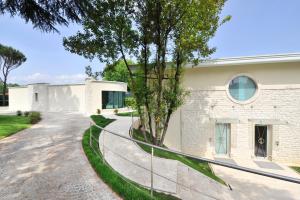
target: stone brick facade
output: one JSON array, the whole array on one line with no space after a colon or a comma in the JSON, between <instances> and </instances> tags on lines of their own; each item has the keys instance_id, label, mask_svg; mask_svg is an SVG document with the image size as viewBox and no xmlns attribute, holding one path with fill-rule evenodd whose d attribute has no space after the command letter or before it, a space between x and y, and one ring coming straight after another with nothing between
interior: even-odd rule
<instances>
[{"instance_id":1,"label":"stone brick facade","mask_svg":"<svg viewBox=\"0 0 300 200\"><path fill-rule=\"evenodd\" d=\"M241 158L246 157L250 158L254 156L254 125L257 123L250 120L255 119L262 119L261 123L268 126L268 132L271 136L270 140L268 144L271 148L269 155L269 159L288 163L300 163L300 125L299 121L300 117L300 88L298 89L280 89L276 90L268 89L262 89L257 99L252 103L245 105L238 105L229 100L225 90L213 91L192 91L186 103L181 109L181 118L182 130L184 134L182 137L181 148L184 152L206 156L214 156L214 151L215 119L224 119L228 118L237 119L238 122L231 122L230 151L230 157L237 157Z\"/></svg>"},{"instance_id":2,"label":"stone brick facade","mask_svg":"<svg viewBox=\"0 0 300 200\"><path fill-rule=\"evenodd\" d=\"M213 157L217 156L215 148L215 131L216 123L226 123L230 124L230 137L227 157L243 159L254 159L258 158L255 154L255 126L262 125L267 126L267 155L265 159L292 165L300 165L300 70L299 63L288 63L280 64L279 63L264 65L252 65L223 67L192 69L187 70L184 79L184 87L191 92L184 103L173 115L169 127L165 142L167 146L198 156ZM229 96L228 91L228 83L232 77L241 74L251 75L257 83L258 88L256 97L250 102L244 104L233 101Z\"/></svg>"}]
</instances>

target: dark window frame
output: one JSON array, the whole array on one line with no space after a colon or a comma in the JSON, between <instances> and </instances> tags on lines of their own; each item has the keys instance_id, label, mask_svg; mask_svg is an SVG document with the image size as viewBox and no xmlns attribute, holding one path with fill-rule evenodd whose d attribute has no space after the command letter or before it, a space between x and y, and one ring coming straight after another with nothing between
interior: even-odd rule
<instances>
[{"instance_id":1,"label":"dark window frame","mask_svg":"<svg viewBox=\"0 0 300 200\"><path fill-rule=\"evenodd\" d=\"M125 92L121 91L102 91L102 109L113 109L124 108L125 106Z\"/></svg>"}]
</instances>

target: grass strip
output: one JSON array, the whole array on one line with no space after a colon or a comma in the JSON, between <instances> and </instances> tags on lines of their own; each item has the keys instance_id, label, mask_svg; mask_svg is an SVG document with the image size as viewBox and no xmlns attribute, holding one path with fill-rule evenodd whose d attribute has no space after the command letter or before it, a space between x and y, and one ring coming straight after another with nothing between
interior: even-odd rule
<instances>
[{"instance_id":1,"label":"grass strip","mask_svg":"<svg viewBox=\"0 0 300 200\"><path fill-rule=\"evenodd\" d=\"M185 157L174 153L168 152L158 149L154 149L154 155L158 157L176 160L179 161L188 166L211 178L222 184L226 185L226 183L220 178L214 174L209 165L207 162L201 162L197 160L190 158ZM140 141L146 142L144 137L142 133L138 130L134 129L132 137ZM143 144L138 144L143 150L149 153L151 153L151 147L147 146ZM148 140L150 141L149 132L147 135Z\"/></svg>"},{"instance_id":2,"label":"grass strip","mask_svg":"<svg viewBox=\"0 0 300 200\"><path fill-rule=\"evenodd\" d=\"M131 117L131 113L133 112L125 112L121 113L117 113L116 115L118 116L122 116ZM138 117L139 116L137 111L134 111L133 113L133 117Z\"/></svg>"},{"instance_id":3,"label":"grass strip","mask_svg":"<svg viewBox=\"0 0 300 200\"><path fill-rule=\"evenodd\" d=\"M290 167L296 171L296 172L300 173L300 167L292 166Z\"/></svg>"},{"instance_id":4,"label":"grass strip","mask_svg":"<svg viewBox=\"0 0 300 200\"><path fill-rule=\"evenodd\" d=\"M82 142L83 148L86 155L90 163L100 178L114 191L122 198L126 200L146 200L150 199L161 200L178 200L178 198L173 196L162 193L154 192L152 198L149 190L135 183L124 177L117 172L113 169L105 162L103 162L103 158L101 153L99 149L99 146L97 142L93 140L92 147L89 145L90 139L89 133L91 132L89 128L84 134ZM105 127L110 123L114 121L114 119L109 119L99 115L90 116L95 122L98 126ZM93 125L91 129L94 138L99 138L101 130Z\"/></svg>"},{"instance_id":5,"label":"grass strip","mask_svg":"<svg viewBox=\"0 0 300 200\"><path fill-rule=\"evenodd\" d=\"M0 115L0 139L2 139L9 136L22 130L30 127L31 126L29 118L24 116L5 115Z\"/></svg>"}]
</instances>

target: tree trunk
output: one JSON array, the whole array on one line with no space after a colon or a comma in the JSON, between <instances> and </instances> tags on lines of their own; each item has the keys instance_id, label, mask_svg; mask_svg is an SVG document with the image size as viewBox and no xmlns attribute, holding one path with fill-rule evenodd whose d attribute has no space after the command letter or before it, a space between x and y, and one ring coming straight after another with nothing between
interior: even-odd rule
<instances>
[{"instance_id":1,"label":"tree trunk","mask_svg":"<svg viewBox=\"0 0 300 200\"><path fill-rule=\"evenodd\" d=\"M136 96L135 84L133 78L133 74L129 66L123 50L122 41L122 39L120 39L119 45L121 54L127 69L128 70L131 83L133 94ZM137 100L137 105L138 111L140 118L140 122L143 127L143 131L142 131L145 141L149 142L148 141L148 140L146 136L145 123L145 121L142 115L141 106L139 102Z\"/></svg>"},{"instance_id":2,"label":"tree trunk","mask_svg":"<svg viewBox=\"0 0 300 200\"><path fill-rule=\"evenodd\" d=\"M158 75L157 76L158 85L157 86L157 105L155 117L155 144L159 146L161 134L160 126L161 122L161 107L162 87L162 80L163 76L162 74L161 57L162 53L161 28L161 24L160 24L162 8L161 7L160 1L157 1L156 6L156 42L156 50L157 48L156 57L156 66Z\"/></svg>"},{"instance_id":3,"label":"tree trunk","mask_svg":"<svg viewBox=\"0 0 300 200\"><path fill-rule=\"evenodd\" d=\"M5 102L6 98L5 99L6 96L6 91L7 85L6 81L7 83L7 79L8 78L4 77L3 85L2 96L2 106L6 106Z\"/></svg>"},{"instance_id":4,"label":"tree trunk","mask_svg":"<svg viewBox=\"0 0 300 200\"><path fill-rule=\"evenodd\" d=\"M141 106L139 105L137 105L138 109L138 111L140 118L140 123L142 124L140 124L142 128L142 131L141 129L144 138L146 142L149 142L147 137L146 135L146 131L145 120L143 116L143 114L141 110Z\"/></svg>"},{"instance_id":5,"label":"tree trunk","mask_svg":"<svg viewBox=\"0 0 300 200\"><path fill-rule=\"evenodd\" d=\"M151 141L153 144L153 137L152 120L152 116L151 116L149 104L148 99L148 92L146 89L145 94L145 104L146 110L148 117L148 123L150 134ZM147 77L148 75L147 57L147 46L145 43L144 52L144 84L145 88L149 88L147 87L148 81ZM146 43L146 41L143 42Z\"/></svg>"},{"instance_id":6,"label":"tree trunk","mask_svg":"<svg viewBox=\"0 0 300 200\"><path fill-rule=\"evenodd\" d=\"M165 137L168 127L169 122L171 115L173 112L174 106L175 108L174 101L171 101L170 103L170 107L169 107L165 123L164 122L164 127L160 143L160 146L162 146L164 141ZM173 91L174 94L177 94L179 84L180 70L181 63L180 59L180 55L178 51L177 53L176 60L176 65L175 80Z\"/></svg>"}]
</instances>

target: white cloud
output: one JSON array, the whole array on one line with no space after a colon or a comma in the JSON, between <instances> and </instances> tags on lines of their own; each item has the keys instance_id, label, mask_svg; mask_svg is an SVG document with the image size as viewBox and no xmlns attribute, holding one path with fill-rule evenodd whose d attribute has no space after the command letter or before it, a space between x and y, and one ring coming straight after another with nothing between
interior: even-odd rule
<instances>
[{"instance_id":1,"label":"white cloud","mask_svg":"<svg viewBox=\"0 0 300 200\"><path fill-rule=\"evenodd\" d=\"M19 76L13 76L9 77L9 83L27 84L34 83L46 83L57 84L76 83L83 83L86 77L86 75L84 74L68 74L54 75L38 73L36 73L32 74L23 76L17 75Z\"/></svg>"}]
</instances>

